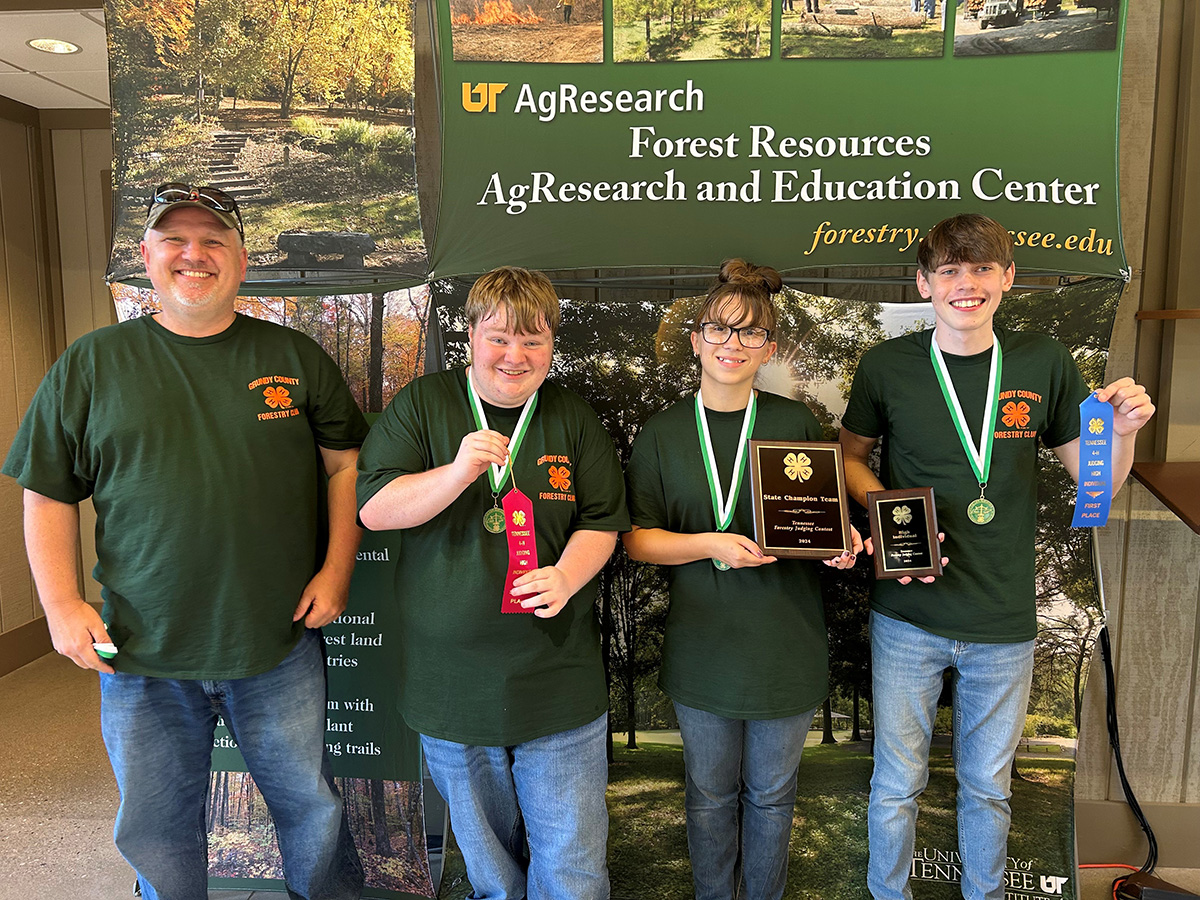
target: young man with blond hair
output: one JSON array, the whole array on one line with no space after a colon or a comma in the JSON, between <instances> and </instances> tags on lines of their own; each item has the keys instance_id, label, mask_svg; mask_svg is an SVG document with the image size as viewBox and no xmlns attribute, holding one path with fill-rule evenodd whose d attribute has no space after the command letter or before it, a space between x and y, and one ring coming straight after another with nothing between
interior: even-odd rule
<instances>
[{"instance_id":1,"label":"young man with blond hair","mask_svg":"<svg viewBox=\"0 0 1200 900\"><path fill-rule=\"evenodd\" d=\"M1009 819L1010 767L1024 723L1032 673L1036 621L1034 576L1038 440L1053 451L1076 481L1079 476L1079 404L1090 394L1067 348L1043 334L1013 331L994 325L994 313L1015 279L1012 237L1001 225L982 215L964 214L939 222L918 246L917 290L933 305L935 328L895 338L869 350L858 365L841 431L849 493L864 506L868 490L932 486L948 564L942 577L877 582L873 591L871 621L875 763L868 812L869 849L868 887L875 900L908 900L918 798L928 782L930 737L945 670L951 671L954 690L954 762L959 788L957 804L963 897L973 900L1002 900ZM1135 435L1155 411L1143 387L1123 377L1097 392L1098 401L1112 404L1114 416L1113 489L1120 488L1132 465ZM880 477L867 464L872 448L883 440ZM1008 397L1020 398L1001 418L988 417Z\"/></svg>"},{"instance_id":2,"label":"young man with blond hair","mask_svg":"<svg viewBox=\"0 0 1200 900\"><path fill-rule=\"evenodd\" d=\"M547 380L561 311L554 287L542 274L505 266L479 278L466 303L471 358L469 367L425 375L402 389L375 424L360 456L358 486L359 518L368 529L403 529L396 575L402 646L399 709L418 734L435 784L449 803L452 824L476 899L601 900L608 897L606 783L607 697L594 607L598 573L611 554L618 532L629 529L621 468L611 440L593 411L579 397ZM538 567L519 568L533 542Z\"/></svg>"}]
</instances>

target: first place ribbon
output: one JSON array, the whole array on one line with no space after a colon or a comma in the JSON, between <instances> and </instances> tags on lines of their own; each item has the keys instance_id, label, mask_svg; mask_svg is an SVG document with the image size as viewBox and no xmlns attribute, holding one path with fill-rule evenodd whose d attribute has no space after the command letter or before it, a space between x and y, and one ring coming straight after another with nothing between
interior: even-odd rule
<instances>
[{"instance_id":1,"label":"first place ribbon","mask_svg":"<svg viewBox=\"0 0 1200 900\"><path fill-rule=\"evenodd\" d=\"M1113 409L1111 404L1099 400L1094 391L1080 405L1080 439L1077 495L1072 527L1106 526L1110 511L1112 495L1112 455Z\"/></svg>"}]
</instances>

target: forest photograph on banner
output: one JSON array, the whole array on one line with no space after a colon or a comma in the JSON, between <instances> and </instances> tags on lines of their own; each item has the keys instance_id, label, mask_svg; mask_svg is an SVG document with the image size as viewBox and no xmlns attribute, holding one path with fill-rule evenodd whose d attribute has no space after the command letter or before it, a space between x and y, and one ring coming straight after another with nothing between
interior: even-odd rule
<instances>
[{"instance_id":1,"label":"forest photograph on banner","mask_svg":"<svg viewBox=\"0 0 1200 900\"><path fill-rule=\"evenodd\" d=\"M251 279L294 283L319 279L348 285L371 279L414 285L424 280L426 261L418 210L412 115L414 78L411 0L197 0L180 4L163 0L108 0L105 11L109 37L114 140L114 242L108 275L111 281L145 276L138 248L152 192L161 184L209 185L236 199L243 213Z\"/></svg>"}]
</instances>

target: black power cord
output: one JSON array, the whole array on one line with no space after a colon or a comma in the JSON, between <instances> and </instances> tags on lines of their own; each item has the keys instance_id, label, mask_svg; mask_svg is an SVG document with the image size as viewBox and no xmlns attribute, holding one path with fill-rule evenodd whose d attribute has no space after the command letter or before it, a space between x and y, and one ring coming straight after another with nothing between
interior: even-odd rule
<instances>
[{"instance_id":1,"label":"black power cord","mask_svg":"<svg viewBox=\"0 0 1200 900\"><path fill-rule=\"evenodd\" d=\"M1137 800L1126 774L1121 753L1114 668L1108 628L1106 623L1100 630L1099 639L1105 674L1106 690L1106 722L1109 738L1118 774L1127 803L1146 836L1148 841L1148 856L1137 874L1152 874L1158 859L1157 840L1149 823ZM1125 875L1113 880L1114 898L1126 880L1135 875Z\"/></svg>"}]
</instances>

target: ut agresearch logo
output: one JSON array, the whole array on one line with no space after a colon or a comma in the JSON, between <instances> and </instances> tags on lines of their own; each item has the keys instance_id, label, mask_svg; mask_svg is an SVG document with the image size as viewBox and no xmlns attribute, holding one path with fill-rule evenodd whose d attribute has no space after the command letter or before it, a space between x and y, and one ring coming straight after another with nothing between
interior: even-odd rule
<instances>
[{"instance_id":1,"label":"ut agresearch logo","mask_svg":"<svg viewBox=\"0 0 1200 900\"><path fill-rule=\"evenodd\" d=\"M496 110L496 99L508 85L507 83L479 83L474 85L465 81L462 85L462 105L465 111L472 113L478 113L486 111L493 114Z\"/></svg>"}]
</instances>

